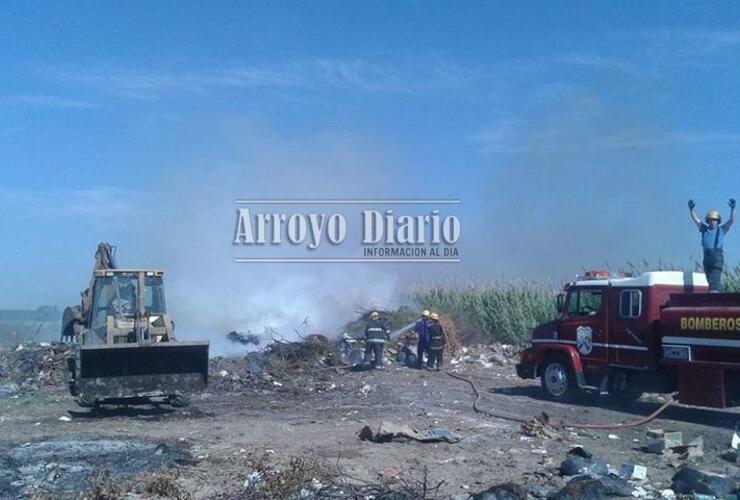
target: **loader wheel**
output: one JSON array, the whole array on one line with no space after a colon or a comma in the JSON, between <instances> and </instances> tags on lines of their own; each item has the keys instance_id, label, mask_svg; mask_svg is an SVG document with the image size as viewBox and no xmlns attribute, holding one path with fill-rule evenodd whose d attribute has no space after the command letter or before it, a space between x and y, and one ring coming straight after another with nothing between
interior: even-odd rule
<instances>
[{"instance_id":1,"label":"loader wheel","mask_svg":"<svg viewBox=\"0 0 740 500\"><path fill-rule=\"evenodd\" d=\"M545 363L541 370L541 384L548 398L553 401L562 402L566 402L573 401L576 397L579 390L572 370L566 360L561 357L551 357Z\"/></svg>"}]
</instances>

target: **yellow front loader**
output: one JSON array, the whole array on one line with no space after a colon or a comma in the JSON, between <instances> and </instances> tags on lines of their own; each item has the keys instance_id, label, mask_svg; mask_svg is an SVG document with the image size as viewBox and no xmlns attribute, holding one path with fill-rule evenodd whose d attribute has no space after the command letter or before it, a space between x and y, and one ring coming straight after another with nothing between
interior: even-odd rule
<instances>
[{"instance_id":1,"label":"yellow front loader","mask_svg":"<svg viewBox=\"0 0 740 500\"><path fill-rule=\"evenodd\" d=\"M62 340L78 344L68 362L70 377L70 391L80 405L162 403L180 405L188 402L188 394L206 388L208 375L208 342L180 342L175 337L174 324L167 313L164 293L163 270L119 269L115 266L114 247L101 242L96 253L96 262L90 285L82 294L81 305L65 308L62 325Z\"/></svg>"}]
</instances>

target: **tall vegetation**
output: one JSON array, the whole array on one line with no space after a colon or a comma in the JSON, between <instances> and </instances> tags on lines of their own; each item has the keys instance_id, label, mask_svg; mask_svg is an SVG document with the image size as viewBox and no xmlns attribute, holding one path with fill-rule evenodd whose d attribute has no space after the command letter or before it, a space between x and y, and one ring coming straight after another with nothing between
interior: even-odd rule
<instances>
[{"instance_id":1,"label":"tall vegetation","mask_svg":"<svg viewBox=\"0 0 740 500\"><path fill-rule=\"evenodd\" d=\"M410 293L411 298L422 307L442 312L452 317L467 338L485 342L498 341L508 343L514 343L528 339L532 329L538 324L552 319L556 316L555 300L556 292L554 288L535 283L503 283L493 282L488 284L460 286L432 286L415 288Z\"/></svg>"}]
</instances>

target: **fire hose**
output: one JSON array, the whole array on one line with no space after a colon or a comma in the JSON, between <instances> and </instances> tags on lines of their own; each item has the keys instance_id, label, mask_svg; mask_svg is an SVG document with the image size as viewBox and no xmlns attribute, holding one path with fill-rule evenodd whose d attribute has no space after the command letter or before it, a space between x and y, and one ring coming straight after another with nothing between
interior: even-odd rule
<instances>
[{"instance_id":1,"label":"fire hose","mask_svg":"<svg viewBox=\"0 0 740 500\"><path fill-rule=\"evenodd\" d=\"M573 424L565 422L560 422L557 426L583 429L603 430L632 428L644 425L654 420L668 408L675 403L675 399L670 399L651 414L644 418L636 421L616 424ZM495 418L512 421L525 424L531 421L528 419L501 412L496 412L480 408L481 393L475 381L459 374L447 371L447 375L451 377L465 382L469 384L473 390L475 397L473 404L474 411L490 417Z\"/></svg>"}]
</instances>

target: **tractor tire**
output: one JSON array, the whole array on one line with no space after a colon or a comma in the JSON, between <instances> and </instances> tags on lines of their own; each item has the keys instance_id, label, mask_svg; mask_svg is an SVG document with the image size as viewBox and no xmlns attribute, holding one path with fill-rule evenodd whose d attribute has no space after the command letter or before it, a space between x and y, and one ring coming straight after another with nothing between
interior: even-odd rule
<instances>
[{"instance_id":1,"label":"tractor tire","mask_svg":"<svg viewBox=\"0 0 740 500\"><path fill-rule=\"evenodd\" d=\"M558 402L571 402L575 400L579 394L579 390L574 373L566 359L561 356L550 356L545 362L540 373L541 385L548 399Z\"/></svg>"}]
</instances>

